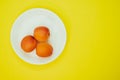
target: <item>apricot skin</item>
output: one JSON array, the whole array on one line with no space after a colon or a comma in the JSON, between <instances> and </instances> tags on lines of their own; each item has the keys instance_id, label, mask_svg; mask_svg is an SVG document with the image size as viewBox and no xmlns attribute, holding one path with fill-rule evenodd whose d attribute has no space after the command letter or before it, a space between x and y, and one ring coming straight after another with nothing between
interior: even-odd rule
<instances>
[{"instance_id":1,"label":"apricot skin","mask_svg":"<svg viewBox=\"0 0 120 80\"><path fill-rule=\"evenodd\" d=\"M40 57L48 57L52 55L53 50L52 46L48 43L38 43L36 49L36 54Z\"/></svg>"},{"instance_id":2,"label":"apricot skin","mask_svg":"<svg viewBox=\"0 0 120 80\"><path fill-rule=\"evenodd\" d=\"M36 28L35 28L34 32L34 36L36 40L40 42L44 42L47 41L50 35L50 32L48 28L44 26L40 26Z\"/></svg>"},{"instance_id":3,"label":"apricot skin","mask_svg":"<svg viewBox=\"0 0 120 80\"><path fill-rule=\"evenodd\" d=\"M22 41L21 42L21 47L25 52L29 52L33 51L36 47L37 46L37 42L33 36L29 35L25 37L24 37Z\"/></svg>"}]
</instances>

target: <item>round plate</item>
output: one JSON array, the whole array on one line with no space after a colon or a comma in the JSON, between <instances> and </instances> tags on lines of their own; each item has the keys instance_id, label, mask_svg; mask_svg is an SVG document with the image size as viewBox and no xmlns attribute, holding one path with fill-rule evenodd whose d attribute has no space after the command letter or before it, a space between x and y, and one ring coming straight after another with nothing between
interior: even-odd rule
<instances>
[{"instance_id":1,"label":"round plate","mask_svg":"<svg viewBox=\"0 0 120 80\"><path fill-rule=\"evenodd\" d=\"M18 17L14 23L11 31L11 40L12 46L18 56L23 60L31 64L45 64L50 62L54 60L60 55L63 50L66 43L66 30L64 25L61 19L54 13L46 9L40 8L33 8L35 9L31 9L25 12ZM29 35L33 35L33 32L36 27L38 27L39 26L45 26L49 28L50 32L50 37L48 41L53 47L53 54L49 57L43 58L45 57L38 57L36 54L36 50L34 50L28 54L29 53L24 52L21 48L21 41L25 36Z\"/></svg>"}]
</instances>

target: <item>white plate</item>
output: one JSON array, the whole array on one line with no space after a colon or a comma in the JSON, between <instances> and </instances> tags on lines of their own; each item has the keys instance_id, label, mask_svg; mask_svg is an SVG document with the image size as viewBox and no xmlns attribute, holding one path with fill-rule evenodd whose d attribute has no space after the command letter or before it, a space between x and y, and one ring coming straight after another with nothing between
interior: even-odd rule
<instances>
[{"instance_id":1,"label":"white plate","mask_svg":"<svg viewBox=\"0 0 120 80\"><path fill-rule=\"evenodd\" d=\"M18 56L23 60L31 64L45 64L50 62L54 60L60 55L63 50L66 43L66 30L64 25L61 19L54 13L46 9L40 8L34 8L32 9L31 9L25 12L18 17L14 23L11 31L11 40L12 46ZM29 54L28 54L22 50L20 44L21 44L21 40L27 35L33 35L33 33L34 29L38 26L42 26L43 25L49 28L50 32L51 36L50 34L49 42L53 47L53 54L49 57L45 58L39 57L36 55L36 51L35 50L33 51Z\"/></svg>"}]
</instances>

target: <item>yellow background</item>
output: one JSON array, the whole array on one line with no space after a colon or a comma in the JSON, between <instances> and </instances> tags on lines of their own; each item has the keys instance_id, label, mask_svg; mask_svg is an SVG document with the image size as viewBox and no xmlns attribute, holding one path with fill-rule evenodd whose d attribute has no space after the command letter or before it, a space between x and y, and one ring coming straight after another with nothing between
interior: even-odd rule
<instances>
[{"instance_id":1,"label":"yellow background","mask_svg":"<svg viewBox=\"0 0 120 80\"><path fill-rule=\"evenodd\" d=\"M118 0L0 0L0 80L120 80L120 1ZM54 61L46 65L42 65L38 66L29 64L23 61L16 55L11 46L10 39L10 33L12 26L12 25L17 17L23 12L32 8L46 8L51 10L60 16L63 21L65 24L67 31L67 43L65 48L62 54Z\"/></svg>"}]
</instances>

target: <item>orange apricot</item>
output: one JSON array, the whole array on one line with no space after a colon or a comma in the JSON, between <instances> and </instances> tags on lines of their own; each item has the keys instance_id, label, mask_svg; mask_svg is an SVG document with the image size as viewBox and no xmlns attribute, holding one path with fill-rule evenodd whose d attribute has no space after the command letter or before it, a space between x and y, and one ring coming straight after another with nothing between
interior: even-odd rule
<instances>
[{"instance_id":1,"label":"orange apricot","mask_svg":"<svg viewBox=\"0 0 120 80\"><path fill-rule=\"evenodd\" d=\"M34 34L35 39L42 42L47 41L50 35L50 32L48 28L44 26L40 26L36 28L35 27Z\"/></svg>"},{"instance_id":2,"label":"orange apricot","mask_svg":"<svg viewBox=\"0 0 120 80\"><path fill-rule=\"evenodd\" d=\"M53 48L49 43L38 43L36 49L36 54L40 57L49 57L51 54L52 56Z\"/></svg>"},{"instance_id":3,"label":"orange apricot","mask_svg":"<svg viewBox=\"0 0 120 80\"><path fill-rule=\"evenodd\" d=\"M22 41L21 42L21 47L25 52L29 52L33 51L36 47L37 46L37 42L33 36L29 35L25 37L24 37Z\"/></svg>"}]
</instances>

